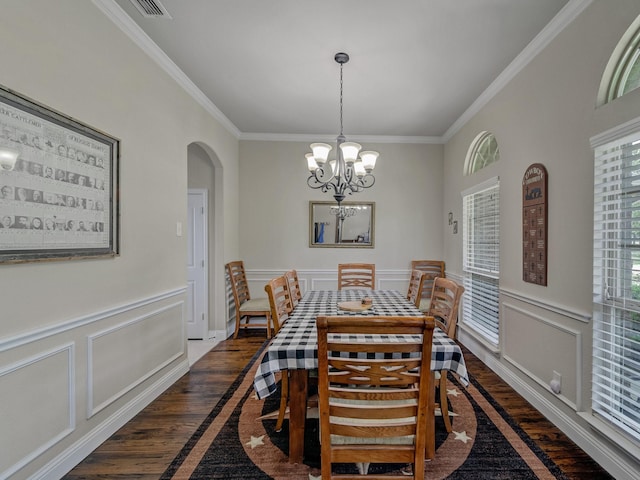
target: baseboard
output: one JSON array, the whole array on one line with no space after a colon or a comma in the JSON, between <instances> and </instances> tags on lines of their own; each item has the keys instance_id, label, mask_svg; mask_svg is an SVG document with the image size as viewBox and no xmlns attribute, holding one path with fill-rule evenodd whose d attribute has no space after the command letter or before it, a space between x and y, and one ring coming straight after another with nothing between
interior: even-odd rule
<instances>
[{"instance_id":1,"label":"baseboard","mask_svg":"<svg viewBox=\"0 0 640 480\"><path fill-rule=\"evenodd\" d=\"M163 377L129 402L87 434L49 462L30 478L34 480L49 480L55 478L62 478L93 451L116 432L142 410L189 371L188 360L184 359Z\"/></svg>"},{"instance_id":2,"label":"baseboard","mask_svg":"<svg viewBox=\"0 0 640 480\"><path fill-rule=\"evenodd\" d=\"M209 330L208 333L208 340L210 341L214 341L214 346L224 340L228 337L227 332L228 331L221 329L217 329L219 330Z\"/></svg>"}]
</instances>

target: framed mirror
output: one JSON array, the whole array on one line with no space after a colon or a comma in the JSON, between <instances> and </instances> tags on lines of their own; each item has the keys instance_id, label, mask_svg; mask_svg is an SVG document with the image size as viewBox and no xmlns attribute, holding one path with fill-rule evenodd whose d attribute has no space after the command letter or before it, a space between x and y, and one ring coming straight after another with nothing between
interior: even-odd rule
<instances>
[{"instance_id":1,"label":"framed mirror","mask_svg":"<svg viewBox=\"0 0 640 480\"><path fill-rule=\"evenodd\" d=\"M375 202L342 202L339 208L337 202L321 201L310 201L309 206L309 247L354 248L374 248Z\"/></svg>"}]
</instances>

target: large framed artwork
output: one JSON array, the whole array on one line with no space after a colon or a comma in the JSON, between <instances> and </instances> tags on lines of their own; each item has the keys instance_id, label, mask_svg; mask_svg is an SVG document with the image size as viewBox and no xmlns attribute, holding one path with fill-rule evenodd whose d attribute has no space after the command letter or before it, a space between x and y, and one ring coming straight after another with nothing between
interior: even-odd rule
<instances>
[{"instance_id":1,"label":"large framed artwork","mask_svg":"<svg viewBox=\"0 0 640 480\"><path fill-rule=\"evenodd\" d=\"M375 202L342 202L339 207L336 202L318 201L309 201L310 210L309 231L309 247L352 248L374 248Z\"/></svg>"},{"instance_id":2,"label":"large framed artwork","mask_svg":"<svg viewBox=\"0 0 640 480\"><path fill-rule=\"evenodd\" d=\"M119 140L60 113L54 111L4 87L0 87L0 157L6 154L18 155L13 167L5 162L0 164L0 263L14 263L55 259L110 257L118 254L119 224L118 186Z\"/></svg>"}]
</instances>

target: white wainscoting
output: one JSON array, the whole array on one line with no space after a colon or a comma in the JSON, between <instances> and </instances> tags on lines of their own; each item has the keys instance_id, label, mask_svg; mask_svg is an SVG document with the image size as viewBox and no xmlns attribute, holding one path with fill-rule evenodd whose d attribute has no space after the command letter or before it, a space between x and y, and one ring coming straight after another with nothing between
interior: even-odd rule
<instances>
[{"instance_id":1,"label":"white wainscoting","mask_svg":"<svg viewBox=\"0 0 640 480\"><path fill-rule=\"evenodd\" d=\"M337 266L333 269L297 269L301 290L303 294L308 290L333 290L337 289ZM376 279L376 289L395 290L402 292L407 292L410 275L410 269L394 270L383 270L377 269L375 273ZM246 271L247 279L252 297L262 297L266 296L264 287L268 281L275 277L283 274L287 269L279 269L259 270L255 269Z\"/></svg>"},{"instance_id":2,"label":"white wainscoting","mask_svg":"<svg viewBox=\"0 0 640 480\"><path fill-rule=\"evenodd\" d=\"M0 369L0 407L3 413L0 417L0 452L0 478L8 478L75 430L76 411L75 364L75 351L73 343L66 343L56 347L24 358Z\"/></svg>"},{"instance_id":3,"label":"white wainscoting","mask_svg":"<svg viewBox=\"0 0 640 480\"><path fill-rule=\"evenodd\" d=\"M0 478L19 478L42 479L60 478L188 371L185 322L186 288L179 288L37 330L0 339L0 406L4 415L0 415ZM77 415L79 408L87 414Z\"/></svg>"},{"instance_id":4,"label":"white wainscoting","mask_svg":"<svg viewBox=\"0 0 640 480\"><path fill-rule=\"evenodd\" d=\"M119 399L174 361L185 353L184 302L178 302L112 326L88 336L88 352L87 419L91 417Z\"/></svg>"},{"instance_id":5,"label":"white wainscoting","mask_svg":"<svg viewBox=\"0 0 640 480\"><path fill-rule=\"evenodd\" d=\"M575 411L582 410L582 378L583 374L582 349L582 333L561 323L534 313L507 302L502 302L501 330L504 360L511 364L545 389L551 393L550 383L554 371L561 374L561 392L556 396Z\"/></svg>"}]
</instances>

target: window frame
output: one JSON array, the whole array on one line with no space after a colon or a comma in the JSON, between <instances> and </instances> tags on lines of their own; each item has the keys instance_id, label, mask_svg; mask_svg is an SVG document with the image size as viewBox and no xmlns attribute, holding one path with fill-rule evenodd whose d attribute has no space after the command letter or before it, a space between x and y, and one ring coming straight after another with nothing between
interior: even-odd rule
<instances>
[{"instance_id":1,"label":"window frame","mask_svg":"<svg viewBox=\"0 0 640 480\"><path fill-rule=\"evenodd\" d=\"M496 162L500 159L500 149L496 138L494 134L488 131L484 131L479 134L476 137L470 145L465 162L464 174L467 176L472 174ZM481 151L487 142L495 142L495 150L489 157L485 157ZM481 155L484 157L481 159Z\"/></svg>"},{"instance_id":2,"label":"window frame","mask_svg":"<svg viewBox=\"0 0 640 480\"><path fill-rule=\"evenodd\" d=\"M640 118L591 139L591 145L594 150L594 198L593 303L592 390L591 407L594 415L636 441L640 440L640 408L634 407L640 397L640 297L635 299L634 287L640 288Z\"/></svg>"},{"instance_id":3,"label":"window frame","mask_svg":"<svg viewBox=\"0 0 640 480\"><path fill-rule=\"evenodd\" d=\"M640 61L640 27L635 33L627 45L618 61L610 82L607 102L620 97L640 87L640 76L633 87L628 86L629 77L633 69Z\"/></svg>"},{"instance_id":4,"label":"window frame","mask_svg":"<svg viewBox=\"0 0 640 480\"><path fill-rule=\"evenodd\" d=\"M492 347L498 347L500 339L499 291L500 261L500 186L499 177L494 177L462 192L463 204L463 267L466 298L463 305L461 323L477 334ZM485 216L478 216L479 212L490 213ZM484 236L479 241L477 236Z\"/></svg>"}]
</instances>

